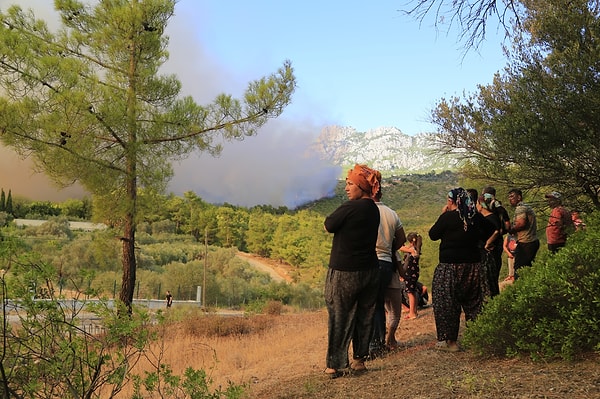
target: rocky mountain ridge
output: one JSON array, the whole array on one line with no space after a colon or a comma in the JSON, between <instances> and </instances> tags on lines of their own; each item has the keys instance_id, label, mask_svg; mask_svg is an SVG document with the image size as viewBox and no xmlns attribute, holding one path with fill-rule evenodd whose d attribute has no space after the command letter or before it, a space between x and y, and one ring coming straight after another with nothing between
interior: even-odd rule
<instances>
[{"instance_id":1,"label":"rocky mountain ridge","mask_svg":"<svg viewBox=\"0 0 600 399\"><path fill-rule=\"evenodd\" d=\"M420 134L413 136L402 133L400 129L393 127L380 127L364 132L360 132L351 127L329 126L323 129L312 147L321 157L343 167L353 165L357 163L366 164L381 171L391 172L397 174L440 172L447 170L454 170L458 165L458 158L436 153L431 134Z\"/></svg>"}]
</instances>

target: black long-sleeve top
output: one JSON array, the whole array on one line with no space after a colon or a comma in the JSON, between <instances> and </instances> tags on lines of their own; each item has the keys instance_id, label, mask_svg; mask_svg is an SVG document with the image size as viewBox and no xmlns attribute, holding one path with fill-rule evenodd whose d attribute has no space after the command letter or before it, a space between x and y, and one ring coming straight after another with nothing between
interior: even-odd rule
<instances>
[{"instance_id":1,"label":"black long-sleeve top","mask_svg":"<svg viewBox=\"0 0 600 399\"><path fill-rule=\"evenodd\" d=\"M373 200L366 198L355 200L347 201L339 207L325 219L325 227L327 231L334 234L329 264L330 268L343 271L352 271L365 270L378 267L378 260L376 252L376 245L380 220L379 209Z\"/></svg>"},{"instance_id":2,"label":"black long-sleeve top","mask_svg":"<svg viewBox=\"0 0 600 399\"><path fill-rule=\"evenodd\" d=\"M489 236L485 230L485 220L478 212L473 219L473 224L465 231L463 220L461 219L458 211L448 211L441 214L429 231L429 236L432 241L441 240L439 250L439 263L475 263L481 260L479 245L480 240L486 240Z\"/></svg>"}]
</instances>

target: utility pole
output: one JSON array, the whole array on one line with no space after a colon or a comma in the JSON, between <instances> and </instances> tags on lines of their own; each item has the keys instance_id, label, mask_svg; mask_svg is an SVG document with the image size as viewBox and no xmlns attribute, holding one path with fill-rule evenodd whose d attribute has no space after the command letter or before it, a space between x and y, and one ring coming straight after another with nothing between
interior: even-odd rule
<instances>
[{"instance_id":1,"label":"utility pole","mask_svg":"<svg viewBox=\"0 0 600 399\"><path fill-rule=\"evenodd\" d=\"M207 267L208 249L208 226L206 226L205 229L205 246L204 263L203 278L202 299L202 305L204 310L206 310L206 271Z\"/></svg>"}]
</instances>

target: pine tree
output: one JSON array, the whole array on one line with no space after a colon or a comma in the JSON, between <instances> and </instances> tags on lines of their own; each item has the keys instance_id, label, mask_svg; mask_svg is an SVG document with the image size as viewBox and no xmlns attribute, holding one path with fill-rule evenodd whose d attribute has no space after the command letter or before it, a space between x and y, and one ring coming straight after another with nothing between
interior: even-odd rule
<instances>
[{"instance_id":1,"label":"pine tree","mask_svg":"<svg viewBox=\"0 0 600 399\"><path fill-rule=\"evenodd\" d=\"M223 93L207 106L198 105L192 98L180 96L181 83L173 76L158 75L159 68L168 58L167 47L168 39L164 34L168 22L174 13L176 0L120 0L96 2L92 5L72 0L55 0L54 4L61 17L62 27L57 33L50 32L45 22L15 5L0 14L0 55L0 122L1 140L22 154L31 153L38 165L55 181L66 185L78 180L94 197L96 211L121 232L123 273L120 298L128 307L132 303L136 278L135 237L138 214L138 192L140 188L162 193L172 173L171 161L185 157L195 150L217 155L222 147L213 142L219 135L227 139L239 139L252 134L269 119L277 117L290 102L296 83L289 60L274 74L250 83L241 101Z\"/></svg>"},{"instance_id":2,"label":"pine tree","mask_svg":"<svg viewBox=\"0 0 600 399\"><path fill-rule=\"evenodd\" d=\"M9 214L14 216L12 196L12 193L10 189L9 190L8 195L6 200L5 209L3 210Z\"/></svg>"}]
</instances>

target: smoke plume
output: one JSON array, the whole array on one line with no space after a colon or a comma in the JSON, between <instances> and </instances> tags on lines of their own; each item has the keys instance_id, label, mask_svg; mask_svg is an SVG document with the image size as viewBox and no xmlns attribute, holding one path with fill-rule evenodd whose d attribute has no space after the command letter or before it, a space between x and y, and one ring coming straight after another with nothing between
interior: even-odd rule
<instances>
[{"instance_id":1,"label":"smoke plume","mask_svg":"<svg viewBox=\"0 0 600 399\"><path fill-rule=\"evenodd\" d=\"M246 138L242 141L224 142L222 155L215 158L205 153L195 153L184 161L174 164L175 175L169 186L169 190L178 196L187 191L193 191L206 202L218 204L225 203L242 206L265 205L294 207L312 200L331 195L341 172L340 168L320 160L317 155L309 151L309 147L326 123L322 121L315 121L313 115L324 115L323 109L298 107L296 103L309 103L309 93L302 93L301 82L293 98L293 102L278 119L269 121L255 136ZM169 50L170 58L161 72L177 75L183 86L182 95L190 95L200 104L210 103L218 93L226 93L240 97L249 81L275 72L282 64L251 67L252 71L244 71L245 65L225 66L205 51L202 41L211 38L198 38L193 28L201 21L178 3L175 17L171 19L167 33L170 39ZM32 174L31 163L19 160L10 150L0 148L0 187L35 200L54 200L82 196L84 192L78 186L67 190L57 190L44 176ZM38 18L44 18L52 28L57 25L57 16L51 7L51 2L16 1L24 8L33 7ZM0 9L5 10L7 5L16 2L0 0ZM197 7L201 3L191 2L184 5Z\"/></svg>"}]
</instances>

